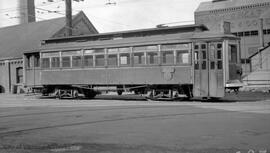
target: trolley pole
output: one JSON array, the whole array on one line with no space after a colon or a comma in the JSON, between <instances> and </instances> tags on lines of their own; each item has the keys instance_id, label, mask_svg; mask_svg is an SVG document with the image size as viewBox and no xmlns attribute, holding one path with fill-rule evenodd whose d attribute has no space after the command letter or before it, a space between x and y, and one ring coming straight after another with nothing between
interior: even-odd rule
<instances>
[{"instance_id":1,"label":"trolley pole","mask_svg":"<svg viewBox=\"0 0 270 153\"><path fill-rule=\"evenodd\" d=\"M65 27L66 31L66 36L71 36L72 34L72 0L65 0L66 8L66 29Z\"/></svg>"}]
</instances>

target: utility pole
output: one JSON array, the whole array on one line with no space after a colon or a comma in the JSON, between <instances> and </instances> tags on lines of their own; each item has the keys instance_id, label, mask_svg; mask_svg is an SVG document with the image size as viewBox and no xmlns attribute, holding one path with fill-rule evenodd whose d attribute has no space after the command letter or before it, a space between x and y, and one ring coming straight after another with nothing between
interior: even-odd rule
<instances>
[{"instance_id":1,"label":"utility pole","mask_svg":"<svg viewBox=\"0 0 270 153\"><path fill-rule=\"evenodd\" d=\"M72 34L72 0L65 0L66 6L66 29L65 27L66 31L66 36L71 36Z\"/></svg>"}]
</instances>

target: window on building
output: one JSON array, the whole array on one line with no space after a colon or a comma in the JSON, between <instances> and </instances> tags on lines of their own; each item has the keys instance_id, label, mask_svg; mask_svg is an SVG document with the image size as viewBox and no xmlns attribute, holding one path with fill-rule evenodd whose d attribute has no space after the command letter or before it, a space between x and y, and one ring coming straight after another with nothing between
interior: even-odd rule
<instances>
[{"instance_id":1,"label":"window on building","mask_svg":"<svg viewBox=\"0 0 270 153\"><path fill-rule=\"evenodd\" d=\"M96 55L95 60L96 66L105 66L105 56L103 55Z\"/></svg>"},{"instance_id":2,"label":"window on building","mask_svg":"<svg viewBox=\"0 0 270 153\"><path fill-rule=\"evenodd\" d=\"M270 29L267 29L267 30L266 34L270 34Z\"/></svg>"},{"instance_id":3,"label":"window on building","mask_svg":"<svg viewBox=\"0 0 270 153\"><path fill-rule=\"evenodd\" d=\"M60 66L60 57L52 57L51 60L51 67L54 68L59 68Z\"/></svg>"},{"instance_id":4,"label":"window on building","mask_svg":"<svg viewBox=\"0 0 270 153\"><path fill-rule=\"evenodd\" d=\"M250 63L250 59L241 59L241 64L249 64Z\"/></svg>"},{"instance_id":5,"label":"window on building","mask_svg":"<svg viewBox=\"0 0 270 153\"><path fill-rule=\"evenodd\" d=\"M16 67L16 83L23 83L23 68L22 67L18 67L17 69Z\"/></svg>"},{"instance_id":6,"label":"window on building","mask_svg":"<svg viewBox=\"0 0 270 153\"><path fill-rule=\"evenodd\" d=\"M251 31L250 35L253 36L257 36L258 35L258 31Z\"/></svg>"},{"instance_id":7,"label":"window on building","mask_svg":"<svg viewBox=\"0 0 270 153\"><path fill-rule=\"evenodd\" d=\"M238 36L241 37L245 36L244 35L244 33L242 32L238 32Z\"/></svg>"},{"instance_id":8,"label":"window on building","mask_svg":"<svg viewBox=\"0 0 270 153\"><path fill-rule=\"evenodd\" d=\"M62 66L63 68L67 68L71 67L71 60L70 56L65 56L67 57L62 57Z\"/></svg>"},{"instance_id":9,"label":"window on building","mask_svg":"<svg viewBox=\"0 0 270 153\"><path fill-rule=\"evenodd\" d=\"M41 65L42 63L41 67L44 68L50 68L50 58L42 58L41 61L42 62Z\"/></svg>"},{"instance_id":10,"label":"window on building","mask_svg":"<svg viewBox=\"0 0 270 153\"><path fill-rule=\"evenodd\" d=\"M245 31L244 34L244 36L250 36L250 31Z\"/></svg>"},{"instance_id":11,"label":"window on building","mask_svg":"<svg viewBox=\"0 0 270 153\"><path fill-rule=\"evenodd\" d=\"M81 67L82 63L82 61L81 56L72 56L72 67Z\"/></svg>"},{"instance_id":12,"label":"window on building","mask_svg":"<svg viewBox=\"0 0 270 153\"><path fill-rule=\"evenodd\" d=\"M84 58L84 66L87 67L93 67L93 55L85 55Z\"/></svg>"}]
</instances>

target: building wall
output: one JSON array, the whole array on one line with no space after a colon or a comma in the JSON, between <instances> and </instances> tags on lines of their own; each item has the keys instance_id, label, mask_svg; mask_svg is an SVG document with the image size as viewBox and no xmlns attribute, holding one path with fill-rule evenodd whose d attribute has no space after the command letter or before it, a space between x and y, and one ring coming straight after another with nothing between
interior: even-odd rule
<instances>
[{"instance_id":1,"label":"building wall","mask_svg":"<svg viewBox=\"0 0 270 153\"><path fill-rule=\"evenodd\" d=\"M14 93L20 91L18 90L18 86L19 88L23 86L23 82L19 83L17 81L17 69L23 67L23 63L22 59L12 59L10 60L4 60L0 61L0 75L1 73L0 80L0 88L3 88L4 90L4 92L2 91L0 92L7 93L11 92Z\"/></svg>"},{"instance_id":2,"label":"building wall","mask_svg":"<svg viewBox=\"0 0 270 153\"><path fill-rule=\"evenodd\" d=\"M270 47L267 48L254 56L251 59L251 65L252 71L263 70L270 70Z\"/></svg>"},{"instance_id":3,"label":"building wall","mask_svg":"<svg viewBox=\"0 0 270 153\"><path fill-rule=\"evenodd\" d=\"M231 24L231 32L241 38L241 56L243 67L243 73L250 73L250 64L249 57L258 51L261 46L260 43L259 31L260 27L259 20L260 16L269 10L270 10L270 5L262 4L264 5L255 5L245 6L234 8L228 8L217 10L213 7L211 11L205 11L195 12L195 24L203 24L207 26L211 31L220 31L222 21L229 21ZM270 17L268 18L264 18L263 23L263 29L265 30L264 39L264 44L267 44L270 40ZM213 5L217 4L223 2L214 2ZM260 1L257 2L260 3Z\"/></svg>"},{"instance_id":4,"label":"building wall","mask_svg":"<svg viewBox=\"0 0 270 153\"><path fill-rule=\"evenodd\" d=\"M7 72L8 72L8 63L5 61L0 61L0 83L1 93L5 93L9 91L9 89L8 76L9 76Z\"/></svg>"}]
</instances>

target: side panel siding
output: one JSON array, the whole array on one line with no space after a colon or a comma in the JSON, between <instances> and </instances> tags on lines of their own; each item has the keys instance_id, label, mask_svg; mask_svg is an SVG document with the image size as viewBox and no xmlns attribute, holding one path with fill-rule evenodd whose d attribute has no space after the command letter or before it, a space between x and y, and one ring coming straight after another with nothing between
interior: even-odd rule
<instances>
[{"instance_id":1,"label":"side panel siding","mask_svg":"<svg viewBox=\"0 0 270 153\"><path fill-rule=\"evenodd\" d=\"M191 66L175 67L163 67L159 66L157 67L149 67L127 68L117 68L91 69L77 70L73 69L57 71L41 71L41 83L44 84L86 84L101 85L132 84L191 84ZM169 69L169 71L166 70Z\"/></svg>"}]
</instances>

